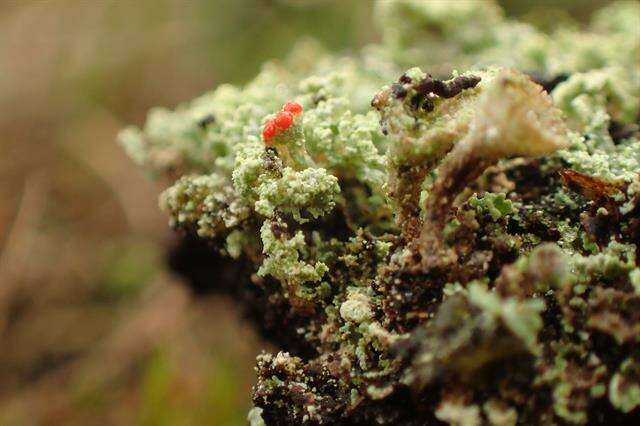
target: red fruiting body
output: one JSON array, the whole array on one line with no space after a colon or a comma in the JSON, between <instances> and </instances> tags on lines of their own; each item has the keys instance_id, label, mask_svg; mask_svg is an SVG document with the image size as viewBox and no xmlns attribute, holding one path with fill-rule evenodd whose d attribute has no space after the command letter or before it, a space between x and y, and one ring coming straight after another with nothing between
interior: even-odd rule
<instances>
[{"instance_id":1,"label":"red fruiting body","mask_svg":"<svg viewBox=\"0 0 640 426\"><path fill-rule=\"evenodd\" d=\"M284 130L290 127L293 123L293 116L290 112L282 111L278 113L273 121L275 125L278 129L280 129Z\"/></svg>"},{"instance_id":2,"label":"red fruiting body","mask_svg":"<svg viewBox=\"0 0 640 426\"><path fill-rule=\"evenodd\" d=\"M304 108L297 102L288 102L283 106L282 111L278 112L276 116L265 124L262 134L263 140L265 144L269 144L269 142L273 137L292 126L294 122L294 117L302 113Z\"/></svg>"},{"instance_id":3,"label":"red fruiting body","mask_svg":"<svg viewBox=\"0 0 640 426\"><path fill-rule=\"evenodd\" d=\"M272 120L269 120L265 125L262 134L263 140L266 144L273 137L275 136L276 132L276 128Z\"/></svg>"},{"instance_id":4,"label":"red fruiting body","mask_svg":"<svg viewBox=\"0 0 640 426\"><path fill-rule=\"evenodd\" d=\"M283 111L285 111L289 112L294 115L297 115L303 112L303 106L296 102L288 102L282 107Z\"/></svg>"}]
</instances>

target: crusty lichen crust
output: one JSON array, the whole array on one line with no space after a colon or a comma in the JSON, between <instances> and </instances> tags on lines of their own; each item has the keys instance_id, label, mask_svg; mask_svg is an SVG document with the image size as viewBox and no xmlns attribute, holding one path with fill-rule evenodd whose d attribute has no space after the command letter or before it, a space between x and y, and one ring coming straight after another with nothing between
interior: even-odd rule
<instances>
[{"instance_id":1,"label":"crusty lichen crust","mask_svg":"<svg viewBox=\"0 0 640 426\"><path fill-rule=\"evenodd\" d=\"M267 63L254 81L241 88L225 85L173 110L153 109L143 130L126 128L118 139L133 159L148 170L175 181L161 196L161 207L169 213L172 227L211 242L211 247L245 265L247 280L238 281L260 295L263 328L272 329L282 352L259 355L250 424L449 424L453 425L620 424L640 416L640 3L618 2L597 12L587 30L563 29L551 35L505 17L492 1L380 1L376 15L383 30L383 41L354 57L334 57L309 41L300 44L285 63Z\"/></svg>"}]
</instances>

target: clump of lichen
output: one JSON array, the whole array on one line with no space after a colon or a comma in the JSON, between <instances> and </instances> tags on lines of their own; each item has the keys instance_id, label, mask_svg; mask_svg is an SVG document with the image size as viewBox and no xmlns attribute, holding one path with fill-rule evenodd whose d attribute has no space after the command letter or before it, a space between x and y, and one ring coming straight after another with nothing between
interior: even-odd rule
<instances>
[{"instance_id":1,"label":"clump of lichen","mask_svg":"<svg viewBox=\"0 0 640 426\"><path fill-rule=\"evenodd\" d=\"M335 57L306 41L282 64L269 63L245 88L224 86L174 110L154 109L144 129L124 129L119 139L133 159L149 170L175 181L160 197L174 228L208 241L212 250L237 260L243 275L237 292L281 351L258 356L251 424L449 424L456 425L577 424L622 424L640 416L640 70L639 3L619 2L597 12L587 30L563 29L548 35L530 25L507 19L493 2L381 1L377 11L384 41L354 57ZM261 139L262 131L286 102L295 102L302 110L272 142Z\"/></svg>"}]
</instances>

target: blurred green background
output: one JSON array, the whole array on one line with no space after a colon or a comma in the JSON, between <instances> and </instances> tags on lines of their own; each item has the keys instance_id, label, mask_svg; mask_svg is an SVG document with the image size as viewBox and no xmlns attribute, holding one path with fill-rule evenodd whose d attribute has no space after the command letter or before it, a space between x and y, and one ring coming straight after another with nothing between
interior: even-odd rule
<instances>
[{"instance_id":1,"label":"blurred green background","mask_svg":"<svg viewBox=\"0 0 640 426\"><path fill-rule=\"evenodd\" d=\"M335 51L353 51L380 38L372 19L371 0L92 0L4 1L0 5L0 216L0 425L124 425L244 425L250 402L254 357L263 348L271 349L241 319L240 312L221 296L193 297L165 267L164 256L171 237L166 218L157 209L157 195L167 182L153 182L134 166L114 142L117 131L128 124L142 124L147 110L156 105L174 106L224 82L242 83L254 76L264 60L284 57L300 36L311 35ZM509 13L551 29L574 18L583 19L603 1L502 1Z\"/></svg>"}]
</instances>

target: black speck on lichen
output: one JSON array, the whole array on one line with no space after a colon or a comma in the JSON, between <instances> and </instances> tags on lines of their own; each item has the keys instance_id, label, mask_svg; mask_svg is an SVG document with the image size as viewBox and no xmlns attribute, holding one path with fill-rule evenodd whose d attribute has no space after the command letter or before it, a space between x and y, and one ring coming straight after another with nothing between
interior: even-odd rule
<instances>
[{"instance_id":1,"label":"black speck on lichen","mask_svg":"<svg viewBox=\"0 0 640 426\"><path fill-rule=\"evenodd\" d=\"M205 129L210 125L216 122L215 117L213 114L209 114L204 117L198 121L198 125L203 129Z\"/></svg>"}]
</instances>

